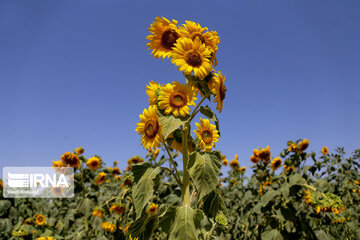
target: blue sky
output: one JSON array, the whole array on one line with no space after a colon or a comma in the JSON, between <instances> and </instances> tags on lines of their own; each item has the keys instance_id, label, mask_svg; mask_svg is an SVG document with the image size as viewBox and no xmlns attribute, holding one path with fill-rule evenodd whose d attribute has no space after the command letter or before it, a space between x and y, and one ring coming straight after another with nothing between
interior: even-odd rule
<instances>
[{"instance_id":1,"label":"blue sky","mask_svg":"<svg viewBox=\"0 0 360 240\"><path fill-rule=\"evenodd\" d=\"M84 146L87 158L98 153L108 164L117 159L123 169L128 158L136 154L145 155L140 145L140 138L134 130L140 114L148 105L145 87L150 79L164 83L175 80L184 81L182 74L169 62L153 58L146 46L147 29L157 15L177 19L181 25L186 20L192 20L218 32L221 39L217 56L219 63L216 69L221 70L226 74L227 93L222 114L218 114L221 125L221 137L217 147L230 159L238 153L241 165L250 166L249 158L254 148L270 145L274 157L286 146L287 141L307 137L310 141L310 149L319 152L322 146L328 146L331 151L338 146L344 146L349 153L360 146L360 127L359 122L360 90L360 1L180 1L176 2L162 1L20 1L1 0L0 5L0 168L7 166L49 166L52 160L58 160L63 152L70 151L79 146Z\"/></svg>"}]
</instances>

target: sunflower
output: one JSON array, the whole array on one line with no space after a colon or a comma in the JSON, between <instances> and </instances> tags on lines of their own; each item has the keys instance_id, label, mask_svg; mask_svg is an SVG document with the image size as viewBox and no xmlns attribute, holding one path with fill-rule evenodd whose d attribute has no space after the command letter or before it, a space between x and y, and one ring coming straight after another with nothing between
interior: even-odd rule
<instances>
[{"instance_id":1,"label":"sunflower","mask_svg":"<svg viewBox=\"0 0 360 240\"><path fill-rule=\"evenodd\" d=\"M194 41L189 38L184 37L179 39L178 39L173 50L171 54L172 59L171 62L177 66L179 71L184 71L184 75L189 75L194 71L194 75L200 79L204 79L208 75L212 68L212 63L210 62L211 56L211 52L205 45L201 43L201 40L197 37Z\"/></svg>"},{"instance_id":2,"label":"sunflower","mask_svg":"<svg viewBox=\"0 0 360 240\"><path fill-rule=\"evenodd\" d=\"M143 113L139 116L141 121L137 124L137 128L134 130L137 131L141 136L141 145L148 150L151 149L155 149L160 146L160 142L162 141L162 129L160 123L158 119L157 111L157 107L154 105L148 107L148 109L144 109Z\"/></svg>"},{"instance_id":3,"label":"sunflower","mask_svg":"<svg viewBox=\"0 0 360 240\"><path fill-rule=\"evenodd\" d=\"M208 30L207 27L203 27L198 23L197 23L190 21L184 21L187 23L182 25L184 26L179 27L179 30L184 37L187 37L193 40L195 40L195 38L199 38L202 44L206 44L205 45L211 52L212 58L213 63L214 61L214 66L218 65L217 64L216 56L215 55L218 49L218 44L220 43L220 39L216 31L205 32L203 32Z\"/></svg>"},{"instance_id":4,"label":"sunflower","mask_svg":"<svg viewBox=\"0 0 360 240\"><path fill-rule=\"evenodd\" d=\"M244 166L239 169L240 174L244 174L246 170L246 167Z\"/></svg>"},{"instance_id":5,"label":"sunflower","mask_svg":"<svg viewBox=\"0 0 360 240\"><path fill-rule=\"evenodd\" d=\"M240 166L239 163L238 159L234 158L236 159L234 159L231 161L230 162L230 167L234 170L238 170Z\"/></svg>"},{"instance_id":6,"label":"sunflower","mask_svg":"<svg viewBox=\"0 0 360 240\"><path fill-rule=\"evenodd\" d=\"M51 166L54 168L64 167L65 165L63 161L61 160L57 161L52 161L53 165Z\"/></svg>"},{"instance_id":7,"label":"sunflower","mask_svg":"<svg viewBox=\"0 0 360 240\"><path fill-rule=\"evenodd\" d=\"M111 233L115 231L116 227L117 226L108 222L103 222L102 224L101 222L101 227L106 231Z\"/></svg>"},{"instance_id":8,"label":"sunflower","mask_svg":"<svg viewBox=\"0 0 360 240\"><path fill-rule=\"evenodd\" d=\"M304 140L299 143L299 150L302 152L306 150L309 145L309 140L305 138Z\"/></svg>"},{"instance_id":9,"label":"sunflower","mask_svg":"<svg viewBox=\"0 0 360 240\"><path fill-rule=\"evenodd\" d=\"M329 151L327 147L325 146L324 146L321 151L323 155L327 155Z\"/></svg>"},{"instance_id":10,"label":"sunflower","mask_svg":"<svg viewBox=\"0 0 360 240\"><path fill-rule=\"evenodd\" d=\"M250 159L251 161L252 162L256 164L258 163L260 159L258 159L260 158L254 155L251 155Z\"/></svg>"},{"instance_id":11,"label":"sunflower","mask_svg":"<svg viewBox=\"0 0 360 240\"><path fill-rule=\"evenodd\" d=\"M63 188L59 187L52 187L51 189L54 194L60 196L62 195L64 191Z\"/></svg>"},{"instance_id":12,"label":"sunflower","mask_svg":"<svg viewBox=\"0 0 360 240\"><path fill-rule=\"evenodd\" d=\"M144 162L144 159L139 156L135 156L133 157L128 160L128 164L130 165L131 164L138 164Z\"/></svg>"},{"instance_id":13,"label":"sunflower","mask_svg":"<svg viewBox=\"0 0 360 240\"><path fill-rule=\"evenodd\" d=\"M80 148L76 148L74 151L76 155L80 155L84 153L85 151L83 147L78 147Z\"/></svg>"},{"instance_id":14,"label":"sunflower","mask_svg":"<svg viewBox=\"0 0 360 240\"><path fill-rule=\"evenodd\" d=\"M265 148L260 150L259 153L259 158L260 158L266 162L270 161L270 147L268 146Z\"/></svg>"},{"instance_id":15,"label":"sunflower","mask_svg":"<svg viewBox=\"0 0 360 240\"><path fill-rule=\"evenodd\" d=\"M289 145L288 150L290 152L296 152L298 148L299 147L295 144L293 143Z\"/></svg>"},{"instance_id":16,"label":"sunflower","mask_svg":"<svg viewBox=\"0 0 360 240\"><path fill-rule=\"evenodd\" d=\"M220 137L217 130L216 129L215 125L211 124L210 123L209 119L204 119L200 118L200 125L199 123L195 123L198 129L197 130L193 130L197 136L200 141L200 148L205 151L210 151L214 146L215 148L215 142L218 142L218 138Z\"/></svg>"},{"instance_id":17,"label":"sunflower","mask_svg":"<svg viewBox=\"0 0 360 240\"><path fill-rule=\"evenodd\" d=\"M95 208L93 211L92 215L95 216L100 217L98 218L103 218L104 210L101 208Z\"/></svg>"},{"instance_id":18,"label":"sunflower","mask_svg":"<svg viewBox=\"0 0 360 240\"><path fill-rule=\"evenodd\" d=\"M225 167L226 166L228 165L228 161L225 155L220 156L222 157L222 163Z\"/></svg>"},{"instance_id":19,"label":"sunflower","mask_svg":"<svg viewBox=\"0 0 360 240\"><path fill-rule=\"evenodd\" d=\"M89 159L88 160L86 163L89 169L94 170L98 169L100 167L101 163L100 159L98 157L94 156L95 157L92 157Z\"/></svg>"},{"instance_id":20,"label":"sunflower","mask_svg":"<svg viewBox=\"0 0 360 240\"><path fill-rule=\"evenodd\" d=\"M178 29L176 25L177 25L177 21L173 19L170 23L169 19L157 17L155 19L156 21L152 23L148 29L152 33L145 38L151 41L146 45L152 50L152 54L156 59L161 57L164 59L165 57L169 58L172 49L178 38L180 38L181 34Z\"/></svg>"},{"instance_id":21,"label":"sunflower","mask_svg":"<svg viewBox=\"0 0 360 240\"><path fill-rule=\"evenodd\" d=\"M95 183L96 185L104 183L106 177L106 173L102 172L100 172L95 181Z\"/></svg>"},{"instance_id":22,"label":"sunflower","mask_svg":"<svg viewBox=\"0 0 360 240\"><path fill-rule=\"evenodd\" d=\"M154 153L153 158L156 159L160 151L158 148L157 148Z\"/></svg>"},{"instance_id":23,"label":"sunflower","mask_svg":"<svg viewBox=\"0 0 360 240\"><path fill-rule=\"evenodd\" d=\"M282 162L282 160L278 157L276 158L274 158L270 165L271 170L275 171L276 170L281 166Z\"/></svg>"},{"instance_id":24,"label":"sunflower","mask_svg":"<svg viewBox=\"0 0 360 240\"><path fill-rule=\"evenodd\" d=\"M146 86L146 93L149 97L149 104L152 105L156 105L159 94L159 90L160 91L162 87L161 84L157 83L153 82L155 81L150 81L148 86Z\"/></svg>"},{"instance_id":25,"label":"sunflower","mask_svg":"<svg viewBox=\"0 0 360 240\"><path fill-rule=\"evenodd\" d=\"M181 131L182 130L178 129L169 135L168 139L170 139L171 143L170 147L175 150L182 153L183 149L182 148L182 136ZM189 153L193 151L194 145L193 147L193 143L189 138L188 143L188 151Z\"/></svg>"},{"instance_id":26,"label":"sunflower","mask_svg":"<svg viewBox=\"0 0 360 240\"><path fill-rule=\"evenodd\" d=\"M221 113L223 106L223 102L225 98L227 89L226 88L224 84L226 76L223 76L222 72L221 71L217 71L219 72L213 74L213 76L209 82L209 84L208 82L209 88L214 95L215 95L214 102L218 102L217 103L216 109Z\"/></svg>"},{"instance_id":27,"label":"sunflower","mask_svg":"<svg viewBox=\"0 0 360 240\"><path fill-rule=\"evenodd\" d=\"M34 216L36 224L40 226L44 225L46 220L45 216L41 214L37 214Z\"/></svg>"},{"instance_id":28,"label":"sunflower","mask_svg":"<svg viewBox=\"0 0 360 240\"><path fill-rule=\"evenodd\" d=\"M146 212L148 213L146 214L152 215L156 214L158 210L158 204L152 203L151 203Z\"/></svg>"},{"instance_id":29,"label":"sunflower","mask_svg":"<svg viewBox=\"0 0 360 240\"><path fill-rule=\"evenodd\" d=\"M61 157L61 160L67 165L71 167L78 168L79 168L81 163L80 164L80 160L78 156L72 153L68 152L64 153Z\"/></svg>"},{"instance_id":30,"label":"sunflower","mask_svg":"<svg viewBox=\"0 0 360 240\"><path fill-rule=\"evenodd\" d=\"M166 114L172 113L176 118L180 115L184 117L188 115L190 112L189 106L196 106L194 100L198 99L195 96L195 91L186 84L182 84L174 80L172 84L169 83L164 86L161 91L158 100L159 100L158 104L160 109L164 109Z\"/></svg>"},{"instance_id":31,"label":"sunflower","mask_svg":"<svg viewBox=\"0 0 360 240\"><path fill-rule=\"evenodd\" d=\"M125 206L122 204L118 204L116 203L112 205L109 210L110 210L110 212L114 213L119 215L124 213L125 211Z\"/></svg>"},{"instance_id":32,"label":"sunflower","mask_svg":"<svg viewBox=\"0 0 360 240\"><path fill-rule=\"evenodd\" d=\"M118 161L114 161L113 164L115 166L119 165L118 164Z\"/></svg>"},{"instance_id":33,"label":"sunflower","mask_svg":"<svg viewBox=\"0 0 360 240\"><path fill-rule=\"evenodd\" d=\"M112 172L112 173L114 176L122 174L121 173L121 172L119 168L118 167L114 167L111 172Z\"/></svg>"},{"instance_id":34,"label":"sunflower","mask_svg":"<svg viewBox=\"0 0 360 240\"><path fill-rule=\"evenodd\" d=\"M32 223L32 219L31 218L27 218L24 222L24 224L29 225L33 224Z\"/></svg>"}]
</instances>

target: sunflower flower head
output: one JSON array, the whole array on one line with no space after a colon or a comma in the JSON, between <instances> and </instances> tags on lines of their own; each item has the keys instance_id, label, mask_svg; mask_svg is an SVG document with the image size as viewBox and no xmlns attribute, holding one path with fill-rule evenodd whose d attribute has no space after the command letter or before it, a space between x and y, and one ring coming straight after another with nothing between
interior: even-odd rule
<instances>
[{"instance_id":1,"label":"sunflower flower head","mask_svg":"<svg viewBox=\"0 0 360 240\"><path fill-rule=\"evenodd\" d=\"M70 167L79 168L81 163L80 164L80 160L78 156L72 153L68 152L64 153L61 157L61 159L64 163L64 164L69 166Z\"/></svg>"},{"instance_id":2,"label":"sunflower flower head","mask_svg":"<svg viewBox=\"0 0 360 240\"><path fill-rule=\"evenodd\" d=\"M109 211L115 214L118 214L119 215L124 213L125 211L125 205L123 204L116 203L112 205L109 210L111 210Z\"/></svg>"},{"instance_id":3,"label":"sunflower flower head","mask_svg":"<svg viewBox=\"0 0 360 240\"><path fill-rule=\"evenodd\" d=\"M65 165L65 163L61 160L57 161L52 161L53 165L51 166L54 168L64 167Z\"/></svg>"},{"instance_id":4,"label":"sunflower flower head","mask_svg":"<svg viewBox=\"0 0 360 240\"><path fill-rule=\"evenodd\" d=\"M238 155L235 155L235 158L234 159L230 161L230 167L234 170L238 170L240 167L239 162L237 157L236 156Z\"/></svg>"},{"instance_id":5,"label":"sunflower flower head","mask_svg":"<svg viewBox=\"0 0 360 240\"><path fill-rule=\"evenodd\" d=\"M36 224L40 226L44 225L46 220L45 216L41 214L36 214L34 217Z\"/></svg>"},{"instance_id":6,"label":"sunflower flower head","mask_svg":"<svg viewBox=\"0 0 360 240\"><path fill-rule=\"evenodd\" d=\"M252 162L256 164L260 161L259 157L255 156L256 155L251 155L250 159L251 161Z\"/></svg>"},{"instance_id":7,"label":"sunflower flower head","mask_svg":"<svg viewBox=\"0 0 360 240\"><path fill-rule=\"evenodd\" d=\"M222 160L222 164L225 166L229 165L228 164L228 161L225 155L223 155L221 156Z\"/></svg>"},{"instance_id":8,"label":"sunflower flower head","mask_svg":"<svg viewBox=\"0 0 360 240\"><path fill-rule=\"evenodd\" d=\"M282 160L278 157L276 158L274 158L271 163L270 166L271 170L275 171L276 170L281 166L282 162Z\"/></svg>"},{"instance_id":9,"label":"sunflower flower head","mask_svg":"<svg viewBox=\"0 0 360 240\"><path fill-rule=\"evenodd\" d=\"M270 148L268 145L267 147L260 150L259 153L259 158L265 161L265 162L269 162L270 160Z\"/></svg>"},{"instance_id":10,"label":"sunflower flower head","mask_svg":"<svg viewBox=\"0 0 360 240\"><path fill-rule=\"evenodd\" d=\"M166 84L160 92L158 106L159 104L159 108L164 110L166 114L173 114L176 118L180 115L185 118L190 112L189 106L196 106L194 101L198 98L195 97L195 92L192 87L190 87L186 84L182 84L176 81L171 84Z\"/></svg>"},{"instance_id":11,"label":"sunflower flower head","mask_svg":"<svg viewBox=\"0 0 360 240\"><path fill-rule=\"evenodd\" d=\"M154 22L153 22L148 29L151 34L146 37L150 41L147 45L152 52L152 55L156 58L169 58L173 47L177 40L181 37L181 33L179 31L177 27L177 21L175 20L170 21L164 17L160 18L161 17L156 17Z\"/></svg>"},{"instance_id":12,"label":"sunflower flower head","mask_svg":"<svg viewBox=\"0 0 360 240\"><path fill-rule=\"evenodd\" d=\"M151 149L155 149L160 146L160 142L162 141L162 130L161 125L159 121L157 111L157 107L154 105L148 107L148 109L144 109L143 114L140 115L140 121L137 125L136 131L141 135L141 145L148 150Z\"/></svg>"},{"instance_id":13,"label":"sunflower flower head","mask_svg":"<svg viewBox=\"0 0 360 240\"><path fill-rule=\"evenodd\" d=\"M116 227L117 226L108 222L103 222L102 224L101 222L101 227L106 231L111 233L115 231Z\"/></svg>"},{"instance_id":14,"label":"sunflower flower head","mask_svg":"<svg viewBox=\"0 0 360 240\"><path fill-rule=\"evenodd\" d=\"M299 146L299 150L302 152L306 150L309 145L309 140L305 138L305 139L298 144Z\"/></svg>"},{"instance_id":15,"label":"sunflower flower head","mask_svg":"<svg viewBox=\"0 0 360 240\"><path fill-rule=\"evenodd\" d=\"M288 148L288 151L291 152L296 152L298 150L298 146L294 143L291 143Z\"/></svg>"},{"instance_id":16,"label":"sunflower flower head","mask_svg":"<svg viewBox=\"0 0 360 240\"><path fill-rule=\"evenodd\" d=\"M114 175L112 176L120 175L121 174L121 170L117 167L113 167L115 168L112 168L111 173Z\"/></svg>"},{"instance_id":17,"label":"sunflower flower head","mask_svg":"<svg viewBox=\"0 0 360 240\"><path fill-rule=\"evenodd\" d=\"M225 80L226 76L223 76L222 72L220 71L216 72L218 73L213 73L213 76L209 82L209 88L214 95L215 95L214 102L218 103L217 104L216 108L219 112L220 113L222 112L223 104L223 102L225 98L227 89L226 88L224 82L225 84Z\"/></svg>"},{"instance_id":18,"label":"sunflower flower head","mask_svg":"<svg viewBox=\"0 0 360 240\"><path fill-rule=\"evenodd\" d=\"M153 215L157 213L158 209L158 204L152 203L150 203L150 204L146 212L147 212L148 215Z\"/></svg>"},{"instance_id":19,"label":"sunflower flower head","mask_svg":"<svg viewBox=\"0 0 360 240\"><path fill-rule=\"evenodd\" d=\"M184 37L178 39L175 45L171 54L172 60L170 61L178 67L178 71L183 71L185 75L191 75L191 73L195 73L193 74L200 79L204 79L208 75L212 68L212 64L210 60L211 58L211 52L201 41L198 37L193 40L189 38Z\"/></svg>"},{"instance_id":20,"label":"sunflower flower head","mask_svg":"<svg viewBox=\"0 0 360 240\"><path fill-rule=\"evenodd\" d=\"M150 80L149 85L146 86L146 94L148 95L149 99L149 105L156 105L158 99L159 93L162 87L161 84L157 83L153 81L151 81Z\"/></svg>"},{"instance_id":21,"label":"sunflower flower head","mask_svg":"<svg viewBox=\"0 0 360 240\"><path fill-rule=\"evenodd\" d=\"M80 148L76 148L74 151L76 155L80 155L84 153L85 151L83 147L78 147Z\"/></svg>"},{"instance_id":22,"label":"sunflower flower head","mask_svg":"<svg viewBox=\"0 0 360 240\"><path fill-rule=\"evenodd\" d=\"M329 153L329 149L325 146L324 146L321 151L323 155L327 155Z\"/></svg>"},{"instance_id":23,"label":"sunflower flower head","mask_svg":"<svg viewBox=\"0 0 360 240\"><path fill-rule=\"evenodd\" d=\"M218 129L217 131L215 125L211 124L210 123L209 119L204 119L200 118L200 124L196 122L195 125L197 126L197 130L194 130L194 132L198 138L200 142L200 149L204 150L205 151L211 151L212 147L215 147L215 143L218 142L219 134Z\"/></svg>"},{"instance_id":24,"label":"sunflower flower head","mask_svg":"<svg viewBox=\"0 0 360 240\"><path fill-rule=\"evenodd\" d=\"M104 183L106 178L106 173L104 172L100 172L97 177L95 181L95 183L96 185Z\"/></svg>"},{"instance_id":25,"label":"sunflower flower head","mask_svg":"<svg viewBox=\"0 0 360 240\"><path fill-rule=\"evenodd\" d=\"M92 215L100 218L103 218L104 210L105 209L99 208L95 208L93 211Z\"/></svg>"},{"instance_id":26,"label":"sunflower flower head","mask_svg":"<svg viewBox=\"0 0 360 240\"><path fill-rule=\"evenodd\" d=\"M87 162L86 163L87 167L92 170L96 170L100 167L101 163L101 161L98 157L94 156L94 157L89 158Z\"/></svg>"}]
</instances>

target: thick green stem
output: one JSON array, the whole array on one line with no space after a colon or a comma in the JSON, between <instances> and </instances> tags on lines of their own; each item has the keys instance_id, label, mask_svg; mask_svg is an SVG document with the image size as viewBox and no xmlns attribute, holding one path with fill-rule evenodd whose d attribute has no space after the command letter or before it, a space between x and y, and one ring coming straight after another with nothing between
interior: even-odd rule
<instances>
[{"instance_id":1,"label":"thick green stem","mask_svg":"<svg viewBox=\"0 0 360 240\"><path fill-rule=\"evenodd\" d=\"M190 205L190 200L189 183L190 177L189 172L187 168L188 164L188 136L190 128L189 123L190 122L186 122L185 126L182 130L182 147L183 153L182 151L183 157L183 182L181 190L182 192L182 199L183 205Z\"/></svg>"}]
</instances>

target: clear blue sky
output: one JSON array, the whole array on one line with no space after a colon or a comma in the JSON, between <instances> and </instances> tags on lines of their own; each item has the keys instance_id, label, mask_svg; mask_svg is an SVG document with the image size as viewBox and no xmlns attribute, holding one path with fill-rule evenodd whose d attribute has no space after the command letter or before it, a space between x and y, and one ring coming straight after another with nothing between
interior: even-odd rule
<instances>
[{"instance_id":1,"label":"clear blue sky","mask_svg":"<svg viewBox=\"0 0 360 240\"><path fill-rule=\"evenodd\" d=\"M222 70L227 76L226 82L228 90L224 105L223 113L219 115L222 135L217 147L231 159L235 154L239 154L240 165L250 166L249 157L254 147L270 145L274 157L285 147L288 140L307 137L310 141L310 148L318 153L325 144L332 152L336 146L344 146L348 152L360 147L360 1L355 1L184 1L72 1L24 1L0 0L0 168L7 166L49 166L52 160L58 160L63 152L70 151L79 146L84 146L87 157L99 153L108 164L117 159L123 169L128 158L135 154L146 155L140 144L140 138L134 130L140 114L148 105L145 86L150 79L164 83L175 80L184 81L182 76L170 62L153 58L146 46L147 29L157 15L177 19L181 24L186 20L192 20L219 32L221 40L217 56L219 61L218 70Z\"/></svg>"}]
</instances>

